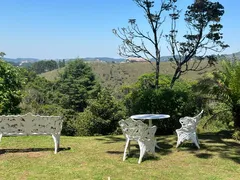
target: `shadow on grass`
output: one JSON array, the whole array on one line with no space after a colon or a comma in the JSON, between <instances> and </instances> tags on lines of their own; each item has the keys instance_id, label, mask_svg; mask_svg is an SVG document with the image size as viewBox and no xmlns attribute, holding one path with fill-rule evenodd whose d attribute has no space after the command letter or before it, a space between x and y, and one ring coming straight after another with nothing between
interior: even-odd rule
<instances>
[{"instance_id":1,"label":"shadow on grass","mask_svg":"<svg viewBox=\"0 0 240 180\"><path fill-rule=\"evenodd\" d=\"M174 141L171 137L171 139L166 137L169 137L165 135L161 135L163 136L159 136L155 139L157 140L157 144L160 148L161 149L157 148L156 149L156 153L157 153L163 156L163 155L167 155L173 152L173 147Z\"/></svg>"},{"instance_id":2,"label":"shadow on grass","mask_svg":"<svg viewBox=\"0 0 240 180\"><path fill-rule=\"evenodd\" d=\"M138 149L131 149L130 153L127 154L126 162L127 161L134 162L134 163L138 161L140 154L140 150ZM150 153L146 153L143 157L142 162L150 160L150 161L155 160L153 161L158 161L160 158ZM116 152L123 155L123 151L118 151Z\"/></svg>"},{"instance_id":3,"label":"shadow on grass","mask_svg":"<svg viewBox=\"0 0 240 180\"><path fill-rule=\"evenodd\" d=\"M207 133L201 134L199 135L200 143L202 138L202 144L200 145L203 150L206 150L210 152L216 153L222 158L226 159L230 159L239 164L240 164L240 143L236 142L237 141L232 140L232 135L233 131L221 131L217 133Z\"/></svg>"},{"instance_id":4,"label":"shadow on grass","mask_svg":"<svg viewBox=\"0 0 240 180\"><path fill-rule=\"evenodd\" d=\"M106 141L103 143L108 144L119 142L123 142L124 141L125 143L125 138L123 137L110 136L106 136L103 138L94 138L97 140L102 141Z\"/></svg>"},{"instance_id":5,"label":"shadow on grass","mask_svg":"<svg viewBox=\"0 0 240 180\"><path fill-rule=\"evenodd\" d=\"M200 150L198 150L194 144L188 143L183 143L178 149L178 151L189 151L189 152L194 154L196 157L205 159L209 159L216 155L220 157L225 159L229 159L239 164L240 164L240 143L238 143L232 139L232 131L219 131L221 132L214 133L210 132L206 133L202 133L198 135L198 136L200 143Z\"/></svg>"},{"instance_id":6,"label":"shadow on grass","mask_svg":"<svg viewBox=\"0 0 240 180\"><path fill-rule=\"evenodd\" d=\"M123 154L123 151L106 151L107 153L112 154Z\"/></svg>"},{"instance_id":7,"label":"shadow on grass","mask_svg":"<svg viewBox=\"0 0 240 180\"><path fill-rule=\"evenodd\" d=\"M0 155L8 153L21 153L36 152L49 151L53 151L54 153L54 148L29 148L25 149L0 149ZM66 151L72 149L69 147L65 148L60 148L59 147L58 152L62 151Z\"/></svg>"},{"instance_id":8,"label":"shadow on grass","mask_svg":"<svg viewBox=\"0 0 240 180\"><path fill-rule=\"evenodd\" d=\"M218 132L212 132L197 134L200 142L200 150L193 144L189 142L185 142L180 145L177 149L175 148L177 140L177 135L161 135L156 137L157 144L161 149L156 148L156 154L159 154L161 156L169 155L169 154L180 151L185 151L194 154L197 158L208 159L215 157L213 156L218 156L224 159L229 159L239 164L240 164L240 144L232 139L232 135L233 131L222 131ZM103 141L104 144L108 144L121 142L125 144L125 140L124 136L121 137L117 136L106 136L102 138L96 138L96 140ZM133 148L130 155L136 153L136 157L140 156L139 155L139 146L135 143L136 148ZM106 153L113 154L123 154L123 148L122 151L109 151ZM133 146L134 144L130 145Z\"/></svg>"}]
</instances>

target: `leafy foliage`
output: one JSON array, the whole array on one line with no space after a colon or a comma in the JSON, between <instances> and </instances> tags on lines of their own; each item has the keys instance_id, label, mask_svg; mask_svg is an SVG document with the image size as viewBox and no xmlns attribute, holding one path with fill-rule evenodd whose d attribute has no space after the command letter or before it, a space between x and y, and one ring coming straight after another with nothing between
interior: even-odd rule
<instances>
[{"instance_id":1,"label":"leafy foliage","mask_svg":"<svg viewBox=\"0 0 240 180\"><path fill-rule=\"evenodd\" d=\"M21 101L21 94L22 80L19 71L19 69L7 63L0 59L0 114L16 114L20 112L20 110L18 106Z\"/></svg>"},{"instance_id":2,"label":"leafy foliage","mask_svg":"<svg viewBox=\"0 0 240 180\"><path fill-rule=\"evenodd\" d=\"M181 42L177 40L177 36L179 31L177 29L177 20L179 19L181 11L177 10L177 5L173 6L173 12L169 15L172 19L172 25L171 29L170 34L166 36L169 43L171 52L173 56L172 60L175 64L175 72L171 82L171 86L172 88L175 82L180 76L188 71L198 71L214 65L216 61L216 57L211 55L206 57L206 52L210 50L211 51L220 52L229 46L222 41L223 35L221 32L223 26L219 23L224 13L224 7L218 2L212 2L208 0L200 0L193 3L193 4L187 7L187 11L185 13L185 21L189 29L183 37L185 40ZM208 59L208 64L205 66L200 66L203 59ZM189 61L195 61L190 64Z\"/></svg>"},{"instance_id":3,"label":"leafy foliage","mask_svg":"<svg viewBox=\"0 0 240 180\"><path fill-rule=\"evenodd\" d=\"M55 104L53 96L54 96L53 85L54 85L52 82L48 81L44 78L38 76L34 76L36 77L32 79L28 79L26 86L24 88L24 96L20 105L23 113L27 113L30 112L34 114L49 115L57 115L57 109L59 109L59 105ZM48 110L52 105L52 111Z\"/></svg>"},{"instance_id":4,"label":"leafy foliage","mask_svg":"<svg viewBox=\"0 0 240 180\"><path fill-rule=\"evenodd\" d=\"M159 89L155 89L153 85L154 85L154 74L146 74L139 78L139 81L134 85L125 89L126 96L125 97L125 107L126 105L128 115L137 114L155 113L164 114L169 114L172 118L161 120L163 121L158 121L154 122L158 127L158 134L172 134L175 129L180 125L178 121L180 117L185 116L190 116L195 114L201 106L201 101L195 96L191 90L191 84L186 83L188 82L179 81L173 89L169 89L168 85L171 80L170 76L160 76L159 78L161 85Z\"/></svg>"},{"instance_id":5,"label":"leafy foliage","mask_svg":"<svg viewBox=\"0 0 240 180\"><path fill-rule=\"evenodd\" d=\"M93 100L90 100L89 103L88 107L85 109L83 113L80 113L76 120L73 127L75 127L77 136L78 135L95 135L100 134L104 135L109 134L115 132L118 126L118 121L125 117L125 111L123 105L119 102L105 89L102 90L102 91L98 93L97 98Z\"/></svg>"},{"instance_id":6,"label":"leafy foliage","mask_svg":"<svg viewBox=\"0 0 240 180\"><path fill-rule=\"evenodd\" d=\"M218 110L217 115L222 114L227 112L231 112L233 119L235 129L236 129L240 128L240 85L239 81L240 77L240 61L236 59L231 60L233 61L222 61L223 70L215 72L210 74L204 78L200 80L196 87L195 88L201 93L205 95L205 98L209 99L211 103L219 104L220 103L224 105L224 109L216 109ZM213 110L214 108L218 106L213 106Z\"/></svg>"},{"instance_id":7,"label":"leafy foliage","mask_svg":"<svg viewBox=\"0 0 240 180\"><path fill-rule=\"evenodd\" d=\"M64 120L63 129L63 134L68 135L75 135L77 131L73 126L74 122L78 116L78 112L82 112L87 106L87 101L92 98L96 98L97 93L100 89L100 88L90 67L80 59L76 59L78 60L71 61L64 70L60 77L58 81L51 82L42 77L38 76L31 71L23 71L24 77L25 75L26 85L24 88L24 96L21 105L22 113L31 112L35 114L48 115L59 115L63 116Z\"/></svg>"},{"instance_id":8,"label":"leafy foliage","mask_svg":"<svg viewBox=\"0 0 240 180\"><path fill-rule=\"evenodd\" d=\"M61 98L60 102L59 102L64 109L72 109L78 112L82 112L87 105L87 100L96 97L97 94L100 89L100 85L98 84L92 71L90 67L80 59L76 59L76 60L69 62L65 68L63 73L61 75L59 80L56 84L54 88L60 93L58 93L60 100Z\"/></svg>"},{"instance_id":9,"label":"leafy foliage","mask_svg":"<svg viewBox=\"0 0 240 180\"><path fill-rule=\"evenodd\" d=\"M32 70L38 74L40 74L44 72L51 71L58 68L58 65L56 61L52 60L41 60L43 61L38 61L32 64L31 70Z\"/></svg>"}]
</instances>

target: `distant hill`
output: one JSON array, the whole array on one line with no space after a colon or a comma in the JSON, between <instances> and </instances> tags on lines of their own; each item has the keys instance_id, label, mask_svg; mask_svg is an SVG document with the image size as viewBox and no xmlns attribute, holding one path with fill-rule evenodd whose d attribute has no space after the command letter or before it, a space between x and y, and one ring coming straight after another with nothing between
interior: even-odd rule
<instances>
[{"instance_id":1,"label":"distant hill","mask_svg":"<svg viewBox=\"0 0 240 180\"><path fill-rule=\"evenodd\" d=\"M94 73L102 86L111 89L111 90L115 96L118 96L120 89L123 85L129 85L136 82L139 77L143 74L148 73L155 72L154 68L151 64L146 62L136 63L110 63L94 62L94 63L90 61L89 64L91 67ZM217 64L216 67L211 67L211 68L200 71L194 72L189 72L181 76L183 77L180 78L186 79L190 81L193 81L203 76L206 72L210 72L215 70L219 68L220 64ZM54 81L58 79L59 78L59 74L63 72L65 68L60 68L62 69L58 69L44 73L40 74L41 77L45 77L47 80ZM172 76L174 72L174 68L173 70L172 65L170 62L162 62L160 66L160 73ZM200 66L204 67L208 61L204 61L202 65Z\"/></svg>"},{"instance_id":2,"label":"distant hill","mask_svg":"<svg viewBox=\"0 0 240 180\"><path fill-rule=\"evenodd\" d=\"M126 60L126 58L118 58L102 57L94 57L90 58L92 57L86 57L88 58L83 58L84 60L89 61L97 61L112 62L117 62L115 63L125 62ZM170 56L162 56L161 59L161 61L167 61L172 57Z\"/></svg>"},{"instance_id":3,"label":"distant hill","mask_svg":"<svg viewBox=\"0 0 240 180\"><path fill-rule=\"evenodd\" d=\"M118 63L127 61L126 60L126 58L119 58L103 57L84 57L86 58L81 58L84 59L86 61L90 61L107 62L113 62ZM23 62L33 63L39 61L43 59L31 58L4 58L5 61L12 62L19 64L21 64ZM224 56L227 58L232 58L233 56L233 54L238 58L240 59L240 51L232 54L225 54L221 55ZM160 60L164 62L167 61L173 56L162 56ZM70 58L68 59L64 59L66 60L70 60ZM56 59L57 62L60 59Z\"/></svg>"},{"instance_id":4,"label":"distant hill","mask_svg":"<svg viewBox=\"0 0 240 180\"><path fill-rule=\"evenodd\" d=\"M20 63L24 61L32 62L36 62L40 60L36 58L14 58L16 59L12 58L4 58L5 61L11 62Z\"/></svg>"},{"instance_id":5,"label":"distant hill","mask_svg":"<svg viewBox=\"0 0 240 180\"><path fill-rule=\"evenodd\" d=\"M236 58L240 59L240 51L232 54L226 54L222 55L225 56L227 58L232 58L233 56L233 54Z\"/></svg>"},{"instance_id":6,"label":"distant hill","mask_svg":"<svg viewBox=\"0 0 240 180\"><path fill-rule=\"evenodd\" d=\"M83 60L90 61L97 61L112 62L123 62L126 60L122 58L117 58L103 57L87 57L82 59L85 59Z\"/></svg>"},{"instance_id":7,"label":"distant hill","mask_svg":"<svg viewBox=\"0 0 240 180\"><path fill-rule=\"evenodd\" d=\"M83 60L88 61L92 61L109 62L113 62L118 63L127 61L126 60L126 58L119 58L103 57L85 57L87 58L82 58ZM28 62L33 63L41 60L43 59L31 58L4 58L4 60L9 62L13 62L17 64L19 64L23 62ZM172 57L170 56L162 56L161 59L161 61L167 61ZM65 59L65 60L69 60L74 58L70 58L69 59ZM57 62L60 59L56 59Z\"/></svg>"}]
</instances>

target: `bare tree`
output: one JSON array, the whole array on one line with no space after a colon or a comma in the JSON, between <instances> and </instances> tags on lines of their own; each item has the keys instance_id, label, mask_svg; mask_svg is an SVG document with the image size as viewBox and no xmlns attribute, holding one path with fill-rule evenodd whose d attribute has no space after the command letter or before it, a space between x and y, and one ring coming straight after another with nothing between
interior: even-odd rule
<instances>
[{"instance_id":1,"label":"bare tree","mask_svg":"<svg viewBox=\"0 0 240 180\"><path fill-rule=\"evenodd\" d=\"M172 61L175 65L175 72L172 79L170 87L172 87L177 79L183 74L189 71L199 71L215 64L216 60L216 56L210 55L206 55L207 51L211 51L219 53L229 46L222 41L223 35L220 31L223 26L219 23L224 12L224 7L218 2L212 2L208 0L195 0L193 4L187 7L185 14L185 20L188 30L186 34L182 37L185 39L183 42L177 40L178 31L177 28L177 21L180 17L180 13L175 4L172 8L173 12L169 15L172 19L171 28L170 34L166 36L167 40L169 43L169 49L172 54ZM204 59L208 59L208 63L203 66L199 66Z\"/></svg>"},{"instance_id":2,"label":"bare tree","mask_svg":"<svg viewBox=\"0 0 240 180\"><path fill-rule=\"evenodd\" d=\"M150 27L150 32L145 32L147 33L142 32L136 22L136 19L129 19L129 25L127 28L123 28L113 29L113 33L122 40L122 44L119 48L119 55L125 57L133 57L142 58L151 64L153 59L155 62L155 88L158 88L159 84L160 63L161 59L161 47L160 43L163 36L163 32L161 27L165 21L165 17L163 17L163 13L171 10L176 0L163 0L160 5L159 11L153 11L154 5L154 1L144 0L132 0L144 11L145 17ZM153 51L149 48L149 44L153 46Z\"/></svg>"}]
</instances>

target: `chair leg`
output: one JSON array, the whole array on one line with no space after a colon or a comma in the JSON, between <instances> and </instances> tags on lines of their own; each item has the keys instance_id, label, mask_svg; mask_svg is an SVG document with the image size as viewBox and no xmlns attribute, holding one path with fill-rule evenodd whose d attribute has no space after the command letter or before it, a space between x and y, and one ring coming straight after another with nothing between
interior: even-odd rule
<instances>
[{"instance_id":1,"label":"chair leg","mask_svg":"<svg viewBox=\"0 0 240 180\"><path fill-rule=\"evenodd\" d=\"M129 139L126 139L126 142L124 150L123 161L125 161L127 152L128 146L130 147L130 141ZM129 149L129 154L130 152L130 148Z\"/></svg>"},{"instance_id":2,"label":"chair leg","mask_svg":"<svg viewBox=\"0 0 240 180\"><path fill-rule=\"evenodd\" d=\"M130 154L131 141L129 139L128 148L128 153Z\"/></svg>"},{"instance_id":3,"label":"chair leg","mask_svg":"<svg viewBox=\"0 0 240 180\"><path fill-rule=\"evenodd\" d=\"M192 140L194 143L198 148L199 150L200 148L200 147L198 143L198 139L196 135L193 137L192 136Z\"/></svg>"},{"instance_id":4,"label":"chair leg","mask_svg":"<svg viewBox=\"0 0 240 180\"><path fill-rule=\"evenodd\" d=\"M176 131L177 135L177 141L176 148L178 148L181 143L181 137L178 132L179 131Z\"/></svg>"},{"instance_id":5,"label":"chair leg","mask_svg":"<svg viewBox=\"0 0 240 180\"><path fill-rule=\"evenodd\" d=\"M0 134L0 143L3 135L3 134Z\"/></svg>"},{"instance_id":6,"label":"chair leg","mask_svg":"<svg viewBox=\"0 0 240 180\"><path fill-rule=\"evenodd\" d=\"M180 145L182 141L179 135L178 134L178 138L176 147L177 149Z\"/></svg>"},{"instance_id":7,"label":"chair leg","mask_svg":"<svg viewBox=\"0 0 240 180\"><path fill-rule=\"evenodd\" d=\"M196 134L196 139L198 144L200 144L199 140L197 135Z\"/></svg>"},{"instance_id":8,"label":"chair leg","mask_svg":"<svg viewBox=\"0 0 240 180\"><path fill-rule=\"evenodd\" d=\"M178 148L181 143L181 141L178 137L176 148Z\"/></svg>"},{"instance_id":9,"label":"chair leg","mask_svg":"<svg viewBox=\"0 0 240 180\"><path fill-rule=\"evenodd\" d=\"M139 165L142 161L142 159L146 151L146 147L144 143L139 141L138 142L140 150L140 154L138 162Z\"/></svg>"}]
</instances>

